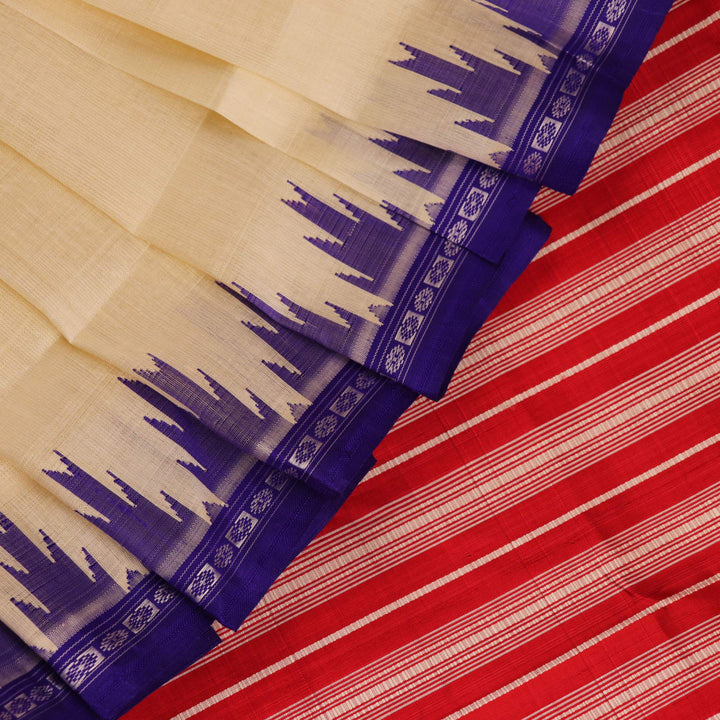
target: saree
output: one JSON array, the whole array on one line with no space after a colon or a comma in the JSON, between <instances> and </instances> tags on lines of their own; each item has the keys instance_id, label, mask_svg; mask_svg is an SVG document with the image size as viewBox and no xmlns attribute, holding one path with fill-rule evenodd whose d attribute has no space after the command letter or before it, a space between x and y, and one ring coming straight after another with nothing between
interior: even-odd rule
<instances>
[{"instance_id":1,"label":"saree","mask_svg":"<svg viewBox=\"0 0 720 720\"><path fill-rule=\"evenodd\" d=\"M552 237L471 344L442 403L418 400L376 451L378 463L323 532L280 577L238 633L224 632L221 646L131 711L126 720L210 720L247 717L278 720L321 717L504 720L708 720L720 713L720 607L718 483L720 456L720 340L720 155L718 151L720 2L676 2L577 195L568 198L544 189L533 208L553 226Z\"/></svg>"},{"instance_id":2,"label":"saree","mask_svg":"<svg viewBox=\"0 0 720 720\"><path fill-rule=\"evenodd\" d=\"M0 358L0 545L3 557L0 615L4 636L0 707L18 717L117 717L218 643L213 621L237 630L284 569L334 515L374 463L373 450L416 397L441 398L470 339L548 238L550 227L528 209L541 184L571 191L578 184L668 6L641 2L557 2L541 11L534 3L456 3L400 1L367 7L356 2L254 3L146 2L5 0L0 1Z\"/></svg>"}]
</instances>

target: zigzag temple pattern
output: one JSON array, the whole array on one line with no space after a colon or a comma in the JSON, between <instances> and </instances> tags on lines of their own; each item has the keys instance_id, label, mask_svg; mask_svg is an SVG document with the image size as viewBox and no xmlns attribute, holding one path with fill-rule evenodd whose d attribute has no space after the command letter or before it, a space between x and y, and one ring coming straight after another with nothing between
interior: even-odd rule
<instances>
[{"instance_id":1,"label":"zigzag temple pattern","mask_svg":"<svg viewBox=\"0 0 720 720\"><path fill-rule=\"evenodd\" d=\"M545 240L542 231L521 226L521 217L511 223L517 230L480 254L461 245L472 232L469 224L482 219L483 203L503 182L477 165L462 172L463 192L442 208L448 239L369 199L259 141L224 120L101 63L21 16L6 10L8 24L29 35L26 45L8 46L8 53L24 53L38 34L57 53L67 53L68 71L78 78L76 86L53 82L51 54L45 66L33 53L30 58L41 75L48 78L47 102L66 100L89 116L105 111L88 90L91 76L112 97L131 95L121 132L132 154L102 177L88 170L94 166L93 156L116 145L116 137L104 133L72 158L58 154L58 145L43 146L42 135L49 116L28 108L27 122L0 138L7 143L0 156L7 167L13 167L17 193L31 180L58 197L57 206L72 206L86 217L86 206L69 188L118 221L127 231L234 288L277 321L335 351L426 394L436 397L447 383L467 337L476 331L483 314L458 315L457 307L482 302L490 310L496 282L509 284L523 267L508 267L507 256L530 255ZM83 220L88 235L120 231L97 211L96 218ZM419 348L399 365L393 339L399 334ZM177 123L175 131L184 143L178 147L168 145L165 114L170 112ZM428 297L426 278L433 268L430 289L436 297L420 314L413 305L415 296ZM12 97L20 99L24 84L17 83L7 91L6 113L14 113ZM146 116L136 117L137 95L159 120L150 126ZM298 260L292 266L271 262L278 249ZM117 123L118 108L114 107L98 124ZM457 318L451 337L441 330L447 317ZM404 325L422 320L421 332L408 335ZM262 186L258 187L256 167L263 167ZM219 165L211 172L207 157ZM42 174L32 164L46 168L48 175ZM408 152L399 142L395 152ZM154 155L152 166L144 157ZM525 194L519 209L524 214Z\"/></svg>"}]
</instances>

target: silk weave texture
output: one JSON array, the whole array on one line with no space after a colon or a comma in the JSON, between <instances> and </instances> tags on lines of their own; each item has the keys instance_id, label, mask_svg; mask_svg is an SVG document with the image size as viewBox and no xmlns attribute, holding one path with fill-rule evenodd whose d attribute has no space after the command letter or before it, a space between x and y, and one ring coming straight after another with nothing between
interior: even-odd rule
<instances>
[{"instance_id":1,"label":"silk weave texture","mask_svg":"<svg viewBox=\"0 0 720 720\"><path fill-rule=\"evenodd\" d=\"M550 235L550 227L528 209L540 187L575 192L670 4L664 0L481 0L277 0L0 0L0 622L0 718L116 718L218 643L214 621L236 630L284 568L326 524L374 462L372 451L417 395L440 399L470 339Z\"/></svg>"}]
</instances>

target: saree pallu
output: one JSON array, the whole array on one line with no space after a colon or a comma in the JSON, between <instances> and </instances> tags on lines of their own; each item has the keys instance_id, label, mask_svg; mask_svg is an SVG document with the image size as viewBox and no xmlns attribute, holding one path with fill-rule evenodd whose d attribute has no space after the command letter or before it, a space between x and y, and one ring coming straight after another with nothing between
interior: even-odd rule
<instances>
[{"instance_id":1,"label":"saree pallu","mask_svg":"<svg viewBox=\"0 0 720 720\"><path fill-rule=\"evenodd\" d=\"M474 298L495 296L516 277L517 256L529 259L539 246L537 221L482 255L421 226L260 141L205 109L155 88L105 64L11 10L0 6L9 32L3 52L25 71L4 79L0 111L5 119L0 138L137 236L187 262L239 292L278 321L333 350L430 396L441 394L464 347L483 319L471 311L458 315L457 307L477 304ZM72 153L65 152L55 133L59 118L66 118L62 131L74 142ZM22 102L29 82L43 102ZM42 42L43 54L32 50Z\"/></svg>"},{"instance_id":2,"label":"saree pallu","mask_svg":"<svg viewBox=\"0 0 720 720\"><path fill-rule=\"evenodd\" d=\"M165 3L2 0L0 10L0 282L0 403L0 544L3 560L0 619L6 628L0 706L20 717L115 717L216 643L212 621L237 629L280 572L330 519L374 462L372 451L417 393L440 398L469 340L548 237L549 226L527 210L542 181L567 190L576 185L664 11L641 2L554 3L543 11L511 2L503 12L488 3L394 2L380 8L321 0L300 4L219 3L210 12L191 0ZM48 702L26 692L42 676ZM541 115L543 128L525 148L523 138ZM300 72L294 63L309 42L314 47ZM361 16L365 22L350 45L347 32ZM397 45L413 59L385 57Z\"/></svg>"}]
</instances>

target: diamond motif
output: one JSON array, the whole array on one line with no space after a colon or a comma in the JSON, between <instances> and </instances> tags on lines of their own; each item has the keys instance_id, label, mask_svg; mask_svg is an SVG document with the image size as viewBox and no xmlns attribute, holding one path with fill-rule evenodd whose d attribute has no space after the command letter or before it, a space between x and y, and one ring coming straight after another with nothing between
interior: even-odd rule
<instances>
[{"instance_id":1,"label":"diamond motif","mask_svg":"<svg viewBox=\"0 0 720 720\"><path fill-rule=\"evenodd\" d=\"M209 565L205 564L198 572L193 579L188 588L188 593L198 600L202 600L212 588L216 585L219 578L219 573Z\"/></svg>"},{"instance_id":2,"label":"diamond motif","mask_svg":"<svg viewBox=\"0 0 720 720\"><path fill-rule=\"evenodd\" d=\"M460 246L450 240L446 240L443 245L442 252L446 255L450 257L455 257L460 252L461 248Z\"/></svg>"},{"instance_id":3,"label":"diamond motif","mask_svg":"<svg viewBox=\"0 0 720 720\"><path fill-rule=\"evenodd\" d=\"M606 16L609 21L616 22L624 13L627 8L627 0L610 0L610 1L606 10Z\"/></svg>"},{"instance_id":4,"label":"diamond motif","mask_svg":"<svg viewBox=\"0 0 720 720\"><path fill-rule=\"evenodd\" d=\"M168 586L160 586L155 592L153 597L156 603L162 605L166 603L173 598L177 596L177 593Z\"/></svg>"},{"instance_id":5,"label":"diamond motif","mask_svg":"<svg viewBox=\"0 0 720 720\"><path fill-rule=\"evenodd\" d=\"M95 649L91 647L77 655L73 660L66 665L61 674L68 684L75 686L80 685L104 659L104 656Z\"/></svg>"},{"instance_id":6,"label":"diamond motif","mask_svg":"<svg viewBox=\"0 0 720 720\"><path fill-rule=\"evenodd\" d=\"M21 694L16 697L5 705L5 708L12 714L14 718L20 718L24 716L36 707L36 705L26 694Z\"/></svg>"},{"instance_id":7,"label":"diamond motif","mask_svg":"<svg viewBox=\"0 0 720 720\"><path fill-rule=\"evenodd\" d=\"M252 513L259 514L263 513L272 503L275 497L275 496L269 488L264 488L257 493L252 499L250 505L250 510Z\"/></svg>"},{"instance_id":8,"label":"diamond motif","mask_svg":"<svg viewBox=\"0 0 720 720\"><path fill-rule=\"evenodd\" d=\"M416 295L413 302L413 307L417 310L423 312L427 310L432 305L434 298L434 291L428 287L424 287Z\"/></svg>"},{"instance_id":9,"label":"diamond motif","mask_svg":"<svg viewBox=\"0 0 720 720\"><path fill-rule=\"evenodd\" d=\"M543 157L539 152L531 152L525 159L523 163L523 170L527 176L532 178L536 177L542 165Z\"/></svg>"},{"instance_id":10,"label":"diamond motif","mask_svg":"<svg viewBox=\"0 0 720 720\"><path fill-rule=\"evenodd\" d=\"M213 558L214 564L222 569L227 568L232 562L234 555L232 547L228 544L224 544L216 550Z\"/></svg>"},{"instance_id":11,"label":"diamond motif","mask_svg":"<svg viewBox=\"0 0 720 720\"><path fill-rule=\"evenodd\" d=\"M562 125L560 122L549 117L545 117L533 140L532 147L546 152L552 145L557 136Z\"/></svg>"},{"instance_id":12,"label":"diamond motif","mask_svg":"<svg viewBox=\"0 0 720 720\"><path fill-rule=\"evenodd\" d=\"M477 220L489 197L489 193L477 188L472 188L468 193L459 212L459 215L471 221ZM467 231L466 227L461 239L464 239ZM454 240L455 238L450 238Z\"/></svg>"},{"instance_id":13,"label":"diamond motif","mask_svg":"<svg viewBox=\"0 0 720 720\"><path fill-rule=\"evenodd\" d=\"M274 471L265 479L265 483L271 487L277 490L282 490L285 485L287 481L287 475L282 473L278 471Z\"/></svg>"},{"instance_id":14,"label":"diamond motif","mask_svg":"<svg viewBox=\"0 0 720 720\"><path fill-rule=\"evenodd\" d=\"M352 387L347 387L329 409L342 417L346 417L357 405L361 398L363 397L363 393Z\"/></svg>"},{"instance_id":15,"label":"diamond motif","mask_svg":"<svg viewBox=\"0 0 720 720\"><path fill-rule=\"evenodd\" d=\"M595 54L598 55L606 49L614 32L614 27L605 23L600 22L597 25L586 45L586 49Z\"/></svg>"},{"instance_id":16,"label":"diamond motif","mask_svg":"<svg viewBox=\"0 0 720 720\"><path fill-rule=\"evenodd\" d=\"M563 118L569 113L572 108L572 102L568 96L564 95L560 95L552 102L551 111L552 115L557 118Z\"/></svg>"},{"instance_id":17,"label":"diamond motif","mask_svg":"<svg viewBox=\"0 0 720 720\"><path fill-rule=\"evenodd\" d=\"M145 600L137 606L127 618L123 621L123 625L134 633L138 633L148 625L159 611L157 607L150 600Z\"/></svg>"},{"instance_id":18,"label":"diamond motif","mask_svg":"<svg viewBox=\"0 0 720 720\"><path fill-rule=\"evenodd\" d=\"M411 344L417 334L423 319L423 316L408 310L395 336L395 339L407 345Z\"/></svg>"},{"instance_id":19,"label":"diamond motif","mask_svg":"<svg viewBox=\"0 0 720 720\"><path fill-rule=\"evenodd\" d=\"M434 287L440 287L449 274L454 262L444 257L438 257L435 261L425 277L425 283Z\"/></svg>"},{"instance_id":20,"label":"diamond motif","mask_svg":"<svg viewBox=\"0 0 720 720\"><path fill-rule=\"evenodd\" d=\"M388 372L395 375L403 366L405 359L405 349L400 345L395 345L388 353L385 359L385 367Z\"/></svg>"},{"instance_id":21,"label":"diamond motif","mask_svg":"<svg viewBox=\"0 0 720 720\"><path fill-rule=\"evenodd\" d=\"M319 420L316 424L314 429L314 433L318 438L324 439L332 435L336 430L338 423L337 418L333 415L327 415ZM357 378L356 383L357 385Z\"/></svg>"},{"instance_id":22,"label":"diamond motif","mask_svg":"<svg viewBox=\"0 0 720 720\"><path fill-rule=\"evenodd\" d=\"M246 512L242 512L235 521L225 537L235 546L239 547L243 544L254 528L258 520Z\"/></svg>"},{"instance_id":23,"label":"diamond motif","mask_svg":"<svg viewBox=\"0 0 720 720\"><path fill-rule=\"evenodd\" d=\"M361 390L366 390L374 386L377 382L377 377L373 376L370 372L360 371L355 378L354 385Z\"/></svg>"},{"instance_id":24,"label":"diamond motif","mask_svg":"<svg viewBox=\"0 0 720 720\"><path fill-rule=\"evenodd\" d=\"M29 697L36 703L41 703L51 698L54 694L55 690L53 686L49 684L40 684L42 685L37 685L32 688L29 693Z\"/></svg>"},{"instance_id":25,"label":"diamond motif","mask_svg":"<svg viewBox=\"0 0 720 720\"><path fill-rule=\"evenodd\" d=\"M112 652L124 645L130 636L129 631L125 629L116 629L105 634L100 643L100 648L106 652Z\"/></svg>"},{"instance_id":26,"label":"diamond motif","mask_svg":"<svg viewBox=\"0 0 720 720\"><path fill-rule=\"evenodd\" d=\"M562 91L570 95L575 96L577 95L582 85L585 78L584 74L576 70L569 69L563 81L561 88Z\"/></svg>"},{"instance_id":27,"label":"diamond motif","mask_svg":"<svg viewBox=\"0 0 720 720\"><path fill-rule=\"evenodd\" d=\"M306 469L314 457L317 451L322 445L320 441L307 435L300 441L290 460L291 464L300 469Z\"/></svg>"},{"instance_id":28,"label":"diamond motif","mask_svg":"<svg viewBox=\"0 0 720 720\"><path fill-rule=\"evenodd\" d=\"M500 172L490 167L485 167L478 175L475 181L479 187L487 190L493 188L498 183L500 176Z\"/></svg>"}]
</instances>

